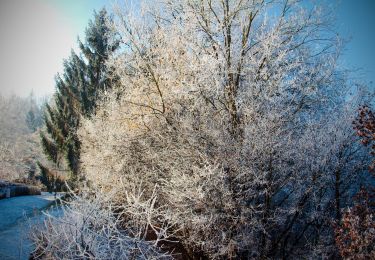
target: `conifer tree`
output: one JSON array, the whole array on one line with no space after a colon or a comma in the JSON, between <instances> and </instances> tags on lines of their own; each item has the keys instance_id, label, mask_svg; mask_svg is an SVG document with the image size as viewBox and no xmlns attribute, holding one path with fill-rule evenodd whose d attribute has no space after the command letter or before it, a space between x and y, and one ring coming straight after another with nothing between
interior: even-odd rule
<instances>
[{"instance_id":1,"label":"conifer tree","mask_svg":"<svg viewBox=\"0 0 375 260\"><path fill-rule=\"evenodd\" d=\"M108 90L111 86L115 85L115 83L111 76L111 69L108 69L105 63L113 51L119 46L119 42L115 38L108 27L106 22L107 18L107 13L104 8L97 14L95 14L94 20L89 22L89 25L86 31L86 43L79 42L80 49L84 57L88 62L83 62L79 65L83 67L85 79L81 81L82 85L81 98L81 108L85 116L90 116L94 112L99 95L100 92Z\"/></svg>"},{"instance_id":2,"label":"conifer tree","mask_svg":"<svg viewBox=\"0 0 375 260\"><path fill-rule=\"evenodd\" d=\"M64 164L69 168L73 182L77 179L78 175L80 152L80 143L77 134L77 129L79 125L81 117L90 117L95 111L96 103L100 92L109 89L113 85L110 78L110 70L105 66L106 61L110 55L119 45L115 38L111 33L106 21L111 18L107 15L107 11L103 8L99 13L94 12L94 19L90 21L85 33L85 43L78 40L81 53L77 55L73 50L69 59L65 60L63 74L56 77L56 92L54 98L54 105L46 105L45 122L47 131L41 134L41 139L44 150L49 159L58 166Z\"/></svg>"}]
</instances>

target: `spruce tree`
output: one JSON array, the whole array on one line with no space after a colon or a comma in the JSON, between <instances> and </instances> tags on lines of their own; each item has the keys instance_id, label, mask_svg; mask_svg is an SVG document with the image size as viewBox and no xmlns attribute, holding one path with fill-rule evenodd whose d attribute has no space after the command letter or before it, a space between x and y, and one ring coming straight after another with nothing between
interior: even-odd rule
<instances>
[{"instance_id":1,"label":"spruce tree","mask_svg":"<svg viewBox=\"0 0 375 260\"><path fill-rule=\"evenodd\" d=\"M81 53L77 55L73 50L70 57L64 63L64 71L62 75L57 75L56 80L56 92L54 98L54 106L46 105L45 121L46 131L41 134L41 139L42 145L46 154L50 160L59 166L63 163L68 167L71 173L70 179L74 182L77 180L79 168L80 152L80 142L77 133L81 116L88 117L94 113L100 92L109 89L115 84L110 78L111 70L106 67L105 62L111 54L119 45L107 24L107 19L111 19L104 8L98 13L94 12L94 19L90 21L85 33L85 43L78 40Z\"/></svg>"},{"instance_id":2,"label":"spruce tree","mask_svg":"<svg viewBox=\"0 0 375 260\"><path fill-rule=\"evenodd\" d=\"M89 26L86 30L86 43L79 42L80 49L87 63L82 63L85 73L85 77L82 83L81 99L82 110L85 116L89 116L94 112L100 92L107 90L117 83L111 78L111 69L108 69L105 63L109 57L110 54L117 49L119 45L119 41L116 40L114 35L109 35L110 31L105 20L108 18L105 9L102 9L99 14L95 14L95 19L89 22Z\"/></svg>"}]
</instances>

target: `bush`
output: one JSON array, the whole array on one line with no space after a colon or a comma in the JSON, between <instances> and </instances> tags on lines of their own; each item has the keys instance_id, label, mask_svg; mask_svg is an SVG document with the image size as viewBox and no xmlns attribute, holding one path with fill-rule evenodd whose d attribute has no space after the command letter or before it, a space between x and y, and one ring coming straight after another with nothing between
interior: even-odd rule
<instances>
[{"instance_id":1,"label":"bush","mask_svg":"<svg viewBox=\"0 0 375 260\"><path fill-rule=\"evenodd\" d=\"M161 252L157 245L162 239L161 231L154 231L157 235L154 240L146 241L146 229L148 228L149 220L154 217L153 198L144 201L141 196L129 198L129 204L120 206L117 206L111 202L110 198L116 190L104 194L97 190L94 195L91 193L83 192L79 195L73 195L73 199L69 202L64 202L60 209L56 209L46 213L46 216L42 226L35 226L32 235L32 239L35 244L36 248L32 254L34 259L103 259L107 260L112 259L170 259L169 254ZM121 217L128 211L137 212L140 221L136 221L139 225L135 226L132 220L124 221Z\"/></svg>"}]
</instances>

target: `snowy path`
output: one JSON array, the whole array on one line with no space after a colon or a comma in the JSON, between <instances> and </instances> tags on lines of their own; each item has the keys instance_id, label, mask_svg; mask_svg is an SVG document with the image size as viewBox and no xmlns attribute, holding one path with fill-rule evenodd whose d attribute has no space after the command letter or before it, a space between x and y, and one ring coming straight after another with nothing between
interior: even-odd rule
<instances>
[{"instance_id":1,"label":"snowy path","mask_svg":"<svg viewBox=\"0 0 375 260\"><path fill-rule=\"evenodd\" d=\"M53 203L55 199L54 196L48 193L41 193L43 195L14 197L12 198L0 200L0 260L23 259L28 259L30 253L32 249L32 243L27 239L30 223L35 223L42 220L42 216L39 211L45 208Z\"/></svg>"}]
</instances>

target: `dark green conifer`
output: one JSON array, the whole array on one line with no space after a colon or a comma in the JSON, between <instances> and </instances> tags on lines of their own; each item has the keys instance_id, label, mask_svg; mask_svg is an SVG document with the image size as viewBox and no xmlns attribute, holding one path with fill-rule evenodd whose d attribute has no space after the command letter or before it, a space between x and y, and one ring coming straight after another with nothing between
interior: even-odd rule
<instances>
[{"instance_id":1,"label":"dark green conifer","mask_svg":"<svg viewBox=\"0 0 375 260\"><path fill-rule=\"evenodd\" d=\"M115 39L114 35L109 36L108 34L110 31L106 22L107 17L107 13L105 9L103 9L97 14L95 14L95 19L89 22L89 26L86 30L86 43L79 42L80 49L84 57L87 62L81 64L85 69L85 80L82 81L82 87L83 91L81 92L82 110L86 116L90 116L94 111L96 107L97 101L101 92L110 89L115 83L111 77L111 69L106 66L105 64L112 52L118 48L119 42Z\"/></svg>"},{"instance_id":2,"label":"dark green conifer","mask_svg":"<svg viewBox=\"0 0 375 260\"><path fill-rule=\"evenodd\" d=\"M71 173L71 180L76 180L78 176L80 155L80 142L77 133L81 117L90 117L95 111L100 92L110 89L114 84L110 78L110 71L105 64L108 58L111 54L119 45L115 38L111 33L107 24L108 14L104 8L98 13L94 12L94 19L90 21L86 33L85 43L78 40L81 53L79 56L73 50L70 57L64 63L64 71L62 75L57 75L56 80L56 92L54 98L54 106L46 105L45 119L46 131L41 134L41 139L44 150L49 159L59 166L63 161L69 169Z\"/></svg>"}]
</instances>

